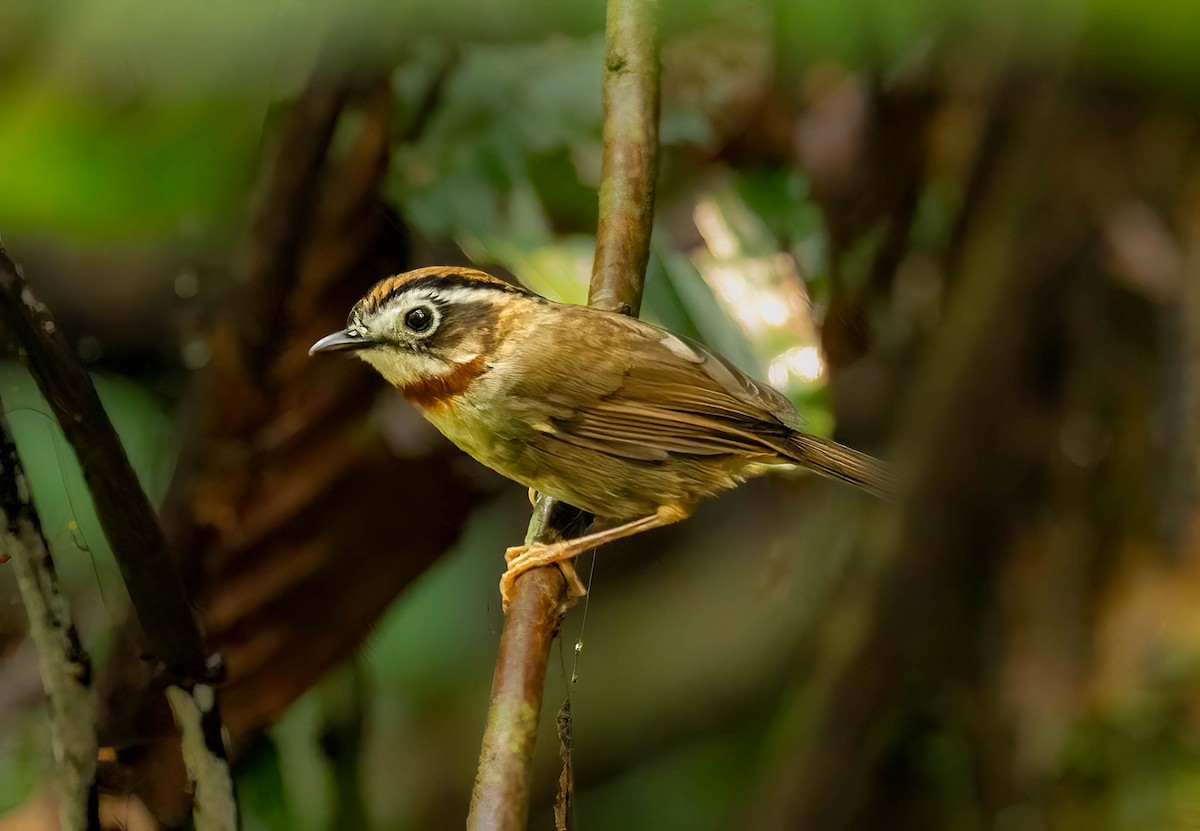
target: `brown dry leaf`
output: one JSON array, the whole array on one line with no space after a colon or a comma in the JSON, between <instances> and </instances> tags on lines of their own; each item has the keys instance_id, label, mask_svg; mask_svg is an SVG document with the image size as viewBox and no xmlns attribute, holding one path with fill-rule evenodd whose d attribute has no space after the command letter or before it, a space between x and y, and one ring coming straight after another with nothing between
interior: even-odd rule
<instances>
[{"instance_id":1,"label":"brown dry leaf","mask_svg":"<svg viewBox=\"0 0 1200 831\"><path fill-rule=\"evenodd\" d=\"M404 267L380 190L389 159L390 89L380 81L362 92L360 132L343 159L327 160L328 140L351 91L317 80L295 106L259 200L259 214L242 258L240 288L223 310L212 339L212 359L192 393L188 439L162 517L179 557L210 646L222 659L226 679L219 689L222 717L234 750L254 732L274 722L292 702L361 644L371 627L402 589L453 544L481 492L445 462L453 449L445 442L417 442L401 456L368 421L382 385L359 362L309 359L307 349L318 337L342 326L351 304L377 279ZM160 819L177 820L187 809L176 737L160 697L133 660L111 670L106 742L120 748L126 771L108 778L136 790ZM291 268L278 262L288 244L298 245ZM281 229L276 212L297 227Z\"/></svg>"}]
</instances>

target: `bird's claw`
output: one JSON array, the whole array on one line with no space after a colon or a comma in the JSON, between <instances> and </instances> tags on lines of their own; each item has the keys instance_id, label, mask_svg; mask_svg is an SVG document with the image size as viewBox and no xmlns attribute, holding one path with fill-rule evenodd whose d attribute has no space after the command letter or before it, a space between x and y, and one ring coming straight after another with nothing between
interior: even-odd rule
<instances>
[{"instance_id":1,"label":"bird's claw","mask_svg":"<svg viewBox=\"0 0 1200 831\"><path fill-rule=\"evenodd\" d=\"M549 565L556 565L563 574L571 599L577 599L586 595L587 590L575 570L570 558L573 554L561 559L558 558L567 548L559 544L546 544L536 543L530 545L511 547L506 550L505 557L508 568L502 576L499 585L503 610L507 614L514 592L516 579L527 571L536 568Z\"/></svg>"}]
</instances>

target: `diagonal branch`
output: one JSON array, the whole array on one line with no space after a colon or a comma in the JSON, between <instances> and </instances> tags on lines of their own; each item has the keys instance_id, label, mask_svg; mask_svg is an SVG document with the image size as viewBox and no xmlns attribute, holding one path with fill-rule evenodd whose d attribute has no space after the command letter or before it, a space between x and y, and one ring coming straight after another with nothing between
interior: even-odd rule
<instances>
[{"instance_id":1,"label":"diagonal branch","mask_svg":"<svg viewBox=\"0 0 1200 831\"><path fill-rule=\"evenodd\" d=\"M609 0L606 29L606 51L603 84L603 152L596 254L589 294L590 306L636 315L640 308L651 234L658 148L659 72L656 0ZM565 579L555 566L531 570L518 579L501 638L479 765L467 824L470 829L524 829L529 810L533 754L549 652L567 604ZM564 534L565 525L580 514L541 495L530 524L526 542L548 542Z\"/></svg>"},{"instance_id":2,"label":"diagonal branch","mask_svg":"<svg viewBox=\"0 0 1200 831\"><path fill-rule=\"evenodd\" d=\"M198 717L181 725L196 751L188 761L190 770L215 772L196 781L197 806L196 825L202 831L235 828L237 821L218 708L209 681L212 674L202 638L180 578L171 561L166 540L154 510L141 487L118 436L89 378L46 307L35 299L15 264L0 246L0 319L22 344L26 363L78 458L99 519L112 550L149 647L183 697L191 698ZM192 763L203 755L204 765Z\"/></svg>"},{"instance_id":3,"label":"diagonal branch","mask_svg":"<svg viewBox=\"0 0 1200 831\"><path fill-rule=\"evenodd\" d=\"M23 346L25 362L79 460L100 521L115 556L151 653L177 681L196 681L209 674L202 639L181 582L171 562L160 525L90 379L47 309L33 295L13 262L0 247L0 318Z\"/></svg>"},{"instance_id":4,"label":"diagonal branch","mask_svg":"<svg viewBox=\"0 0 1200 831\"><path fill-rule=\"evenodd\" d=\"M261 380L266 371L263 357L272 353L268 346L279 339L286 298L297 272L305 236L310 226L312 205L316 196L333 134L348 97L347 84L316 77L296 102L290 119L306 129L287 129L254 198L251 230L236 262L241 300L231 314L236 319L242 355L249 356L252 372Z\"/></svg>"}]
</instances>

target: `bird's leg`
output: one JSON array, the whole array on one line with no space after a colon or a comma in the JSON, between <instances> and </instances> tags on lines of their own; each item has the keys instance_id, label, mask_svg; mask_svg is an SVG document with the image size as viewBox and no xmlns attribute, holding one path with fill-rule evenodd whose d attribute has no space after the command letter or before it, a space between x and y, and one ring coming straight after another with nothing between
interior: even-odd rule
<instances>
[{"instance_id":1,"label":"bird's leg","mask_svg":"<svg viewBox=\"0 0 1200 831\"><path fill-rule=\"evenodd\" d=\"M572 561L568 560L563 560L555 563L563 575L567 585L568 592L568 596L573 599L584 597L587 593L587 589L578 574ZM504 606L507 607L506 601Z\"/></svg>"},{"instance_id":2,"label":"bird's leg","mask_svg":"<svg viewBox=\"0 0 1200 831\"><path fill-rule=\"evenodd\" d=\"M570 597L575 598L586 596L587 591L570 561L561 561L557 564L567 583ZM528 498L531 506L536 507L539 492L531 486L528 490ZM506 563L509 558L509 552L517 549L509 549L506 553Z\"/></svg>"},{"instance_id":3,"label":"bird's leg","mask_svg":"<svg viewBox=\"0 0 1200 831\"><path fill-rule=\"evenodd\" d=\"M580 554L606 543L614 541L648 530L668 525L686 518L689 512L678 506L663 506L653 515L639 518L623 524L580 537L549 544L539 543L508 548L504 556L509 566L499 582L504 609L507 610L515 581L520 575L531 569L556 563L563 569L572 597L583 597L587 592L579 579L569 561Z\"/></svg>"}]
</instances>

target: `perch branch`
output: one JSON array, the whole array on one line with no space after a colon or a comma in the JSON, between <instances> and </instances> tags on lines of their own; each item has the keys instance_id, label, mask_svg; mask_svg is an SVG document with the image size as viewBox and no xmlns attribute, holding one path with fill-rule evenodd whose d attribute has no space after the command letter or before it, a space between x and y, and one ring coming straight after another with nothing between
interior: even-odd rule
<instances>
[{"instance_id":1,"label":"perch branch","mask_svg":"<svg viewBox=\"0 0 1200 831\"><path fill-rule=\"evenodd\" d=\"M605 63L603 83L603 148L596 252L589 294L589 305L636 316L640 310L645 272L649 256L658 155L659 71L655 0L610 0L607 13Z\"/></svg>"},{"instance_id":2,"label":"perch branch","mask_svg":"<svg viewBox=\"0 0 1200 831\"><path fill-rule=\"evenodd\" d=\"M56 570L37 515L9 426L0 407L0 519L3 523L4 551L10 555L18 586L30 623L30 630L38 652L39 667L48 705L51 738L56 768L60 827L66 831L99 828L96 782L97 745L94 704L91 695L91 665L89 656L83 650L65 597L60 593Z\"/></svg>"},{"instance_id":3,"label":"perch branch","mask_svg":"<svg viewBox=\"0 0 1200 831\"><path fill-rule=\"evenodd\" d=\"M533 569L518 579L500 640L480 760L471 801L468 829L524 829L528 815L533 754L549 655L566 599L566 581L556 566ZM526 538L527 543L553 541L561 536L559 529L571 509L546 496L538 496Z\"/></svg>"},{"instance_id":4,"label":"perch branch","mask_svg":"<svg viewBox=\"0 0 1200 831\"><path fill-rule=\"evenodd\" d=\"M590 306L636 315L640 308L651 234L658 147L659 72L655 0L610 0L607 11L605 63L603 81L603 152L596 254L589 293ZM528 816L533 755L549 652L566 605L565 580L557 567L533 569L518 579L500 642L482 750L467 823L469 829L523 829ZM526 542L550 540L561 534L568 514L558 511L552 498L540 496L530 524Z\"/></svg>"},{"instance_id":5,"label":"perch branch","mask_svg":"<svg viewBox=\"0 0 1200 831\"><path fill-rule=\"evenodd\" d=\"M225 783L230 786L218 710L207 682L212 674L201 635L181 581L171 561L162 528L89 378L46 307L35 299L15 264L0 246L0 319L21 343L27 365L78 458L99 519L112 550L151 653L164 666L170 681L192 697L201 715L199 740L218 764L226 768ZM197 811L197 829L231 828L236 826L236 815L216 817L216 806L233 805L233 792L210 792L207 781L197 782L196 802L209 805L203 820Z\"/></svg>"}]
</instances>

